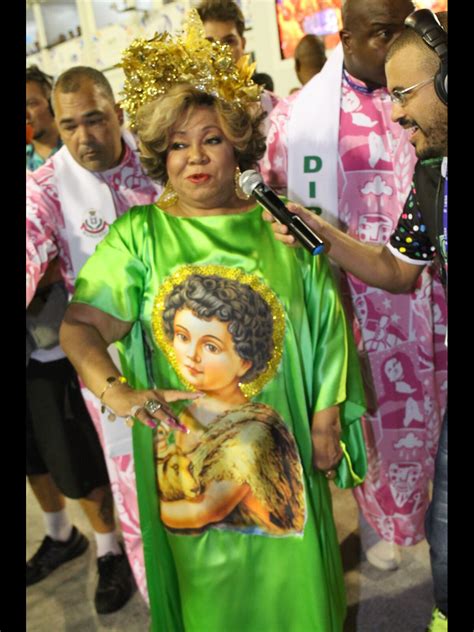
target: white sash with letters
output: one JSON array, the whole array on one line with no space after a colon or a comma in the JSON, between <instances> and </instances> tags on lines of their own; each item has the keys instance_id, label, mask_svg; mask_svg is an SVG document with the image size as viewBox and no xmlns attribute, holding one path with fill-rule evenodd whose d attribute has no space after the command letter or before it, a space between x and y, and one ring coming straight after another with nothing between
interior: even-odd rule
<instances>
[{"instance_id":1,"label":"white sash with letters","mask_svg":"<svg viewBox=\"0 0 474 632\"><path fill-rule=\"evenodd\" d=\"M322 208L322 217L337 226L338 209L337 170L343 55L342 44L339 44L331 54L322 71L309 81L303 88L294 102L288 125L288 198L305 206Z\"/></svg>"},{"instance_id":2,"label":"white sash with letters","mask_svg":"<svg viewBox=\"0 0 474 632\"><path fill-rule=\"evenodd\" d=\"M99 174L88 171L76 162L64 145L52 158L54 162L56 185L66 228L73 270L76 278L87 260L95 251L98 244L107 233L110 226L115 220L117 216L112 194L108 185ZM107 455L112 457L132 453L132 437L130 428L124 423L124 419L119 417L112 423L108 420L107 413L101 415L101 423ZM122 138L132 150L136 150L135 140L130 132L122 131ZM120 371L120 362L116 347L112 344L107 351ZM94 403L95 407L100 411L101 405L99 399L88 390L87 399Z\"/></svg>"}]
</instances>

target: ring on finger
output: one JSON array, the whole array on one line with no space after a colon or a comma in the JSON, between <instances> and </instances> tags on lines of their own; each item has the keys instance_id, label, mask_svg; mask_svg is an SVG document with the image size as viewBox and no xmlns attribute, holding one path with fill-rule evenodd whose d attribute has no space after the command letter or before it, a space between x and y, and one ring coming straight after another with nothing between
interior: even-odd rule
<instances>
[{"instance_id":1,"label":"ring on finger","mask_svg":"<svg viewBox=\"0 0 474 632\"><path fill-rule=\"evenodd\" d=\"M336 477L336 470L332 469L331 469L324 471L324 476L329 480L334 480Z\"/></svg>"},{"instance_id":2,"label":"ring on finger","mask_svg":"<svg viewBox=\"0 0 474 632\"><path fill-rule=\"evenodd\" d=\"M144 402L143 407L150 415L152 415L162 408L162 404L157 400L155 399L149 399Z\"/></svg>"}]
</instances>

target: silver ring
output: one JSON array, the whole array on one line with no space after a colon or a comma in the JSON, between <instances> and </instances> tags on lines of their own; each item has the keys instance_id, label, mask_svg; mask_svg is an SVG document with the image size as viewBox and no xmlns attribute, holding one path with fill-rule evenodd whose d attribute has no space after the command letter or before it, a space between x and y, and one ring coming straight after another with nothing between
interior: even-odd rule
<instances>
[{"instance_id":1,"label":"silver ring","mask_svg":"<svg viewBox=\"0 0 474 632\"><path fill-rule=\"evenodd\" d=\"M149 399L144 402L143 406L147 412L151 415L152 415L162 408L162 405L158 400L154 399Z\"/></svg>"}]
</instances>

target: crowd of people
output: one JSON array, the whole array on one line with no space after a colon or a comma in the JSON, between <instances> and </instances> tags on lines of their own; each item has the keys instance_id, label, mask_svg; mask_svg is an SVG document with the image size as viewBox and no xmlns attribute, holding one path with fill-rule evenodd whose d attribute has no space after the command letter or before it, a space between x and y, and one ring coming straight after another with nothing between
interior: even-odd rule
<instances>
[{"instance_id":1,"label":"crowd of people","mask_svg":"<svg viewBox=\"0 0 474 632\"><path fill-rule=\"evenodd\" d=\"M270 76L256 72L245 55L244 16L234 1L205 0L184 19L182 33L135 41L123 52L124 98L119 105L103 72L82 65L68 69L54 80L35 66L27 69L27 478L44 517L46 534L37 552L26 562L28 587L87 550L89 540L69 521L64 498L78 499L95 535L98 581L93 603L99 615L120 610L137 588L150 609L151 629L178 632L228 631L342 632L346 613L344 578L331 501L330 482L353 492L359 508L361 542L368 562L384 572L399 568L403 549L428 538L435 594L430 632L447 631L447 13L417 10L410 0L345 0L341 42L326 60L321 40L307 34L295 50L295 69L302 87L282 100L275 96ZM325 244L324 254L312 256L264 206L240 187L241 172L256 169Z\"/></svg>"}]
</instances>

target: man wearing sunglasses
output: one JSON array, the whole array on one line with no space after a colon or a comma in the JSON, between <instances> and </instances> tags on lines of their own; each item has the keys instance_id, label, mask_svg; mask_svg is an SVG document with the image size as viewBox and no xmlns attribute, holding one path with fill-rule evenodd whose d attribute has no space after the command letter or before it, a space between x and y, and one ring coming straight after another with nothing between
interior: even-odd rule
<instances>
[{"instance_id":1,"label":"man wearing sunglasses","mask_svg":"<svg viewBox=\"0 0 474 632\"><path fill-rule=\"evenodd\" d=\"M418 157L411 189L398 223L387 244L376 246L365 244L342 232L323 219L296 204L289 204L290 210L301 216L328 244L329 256L342 268L367 284L394 293L411 293L426 265L433 264L447 290L447 246L448 242L447 201L447 12L433 14L424 8L411 14L405 22L408 27L392 45L387 54L385 68L388 88L393 105L392 119L409 131L409 137ZM436 607L428 632L444 632L447 627L447 409L444 416L436 458L432 502L427 514L425 526L430 549ZM273 223L274 231L278 239L284 243L293 244L294 239L283 224ZM271 222L271 216L266 212L263 217ZM417 349L415 340L412 344Z\"/></svg>"}]
</instances>

